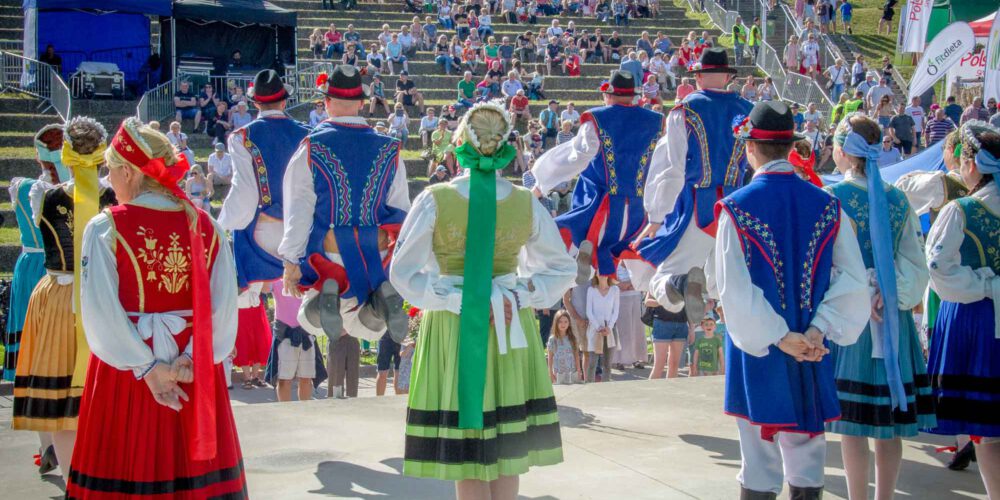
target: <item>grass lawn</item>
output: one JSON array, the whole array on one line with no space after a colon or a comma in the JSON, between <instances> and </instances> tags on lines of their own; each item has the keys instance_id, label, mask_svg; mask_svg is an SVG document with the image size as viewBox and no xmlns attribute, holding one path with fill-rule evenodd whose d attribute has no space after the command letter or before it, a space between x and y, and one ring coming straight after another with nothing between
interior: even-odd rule
<instances>
[{"instance_id":1,"label":"grass lawn","mask_svg":"<svg viewBox=\"0 0 1000 500\"><path fill-rule=\"evenodd\" d=\"M708 30L714 30L715 28L708 14L700 11L692 10L686 0L673 0L674 7L685 8L685 16L690 19L698 20L702 28ZM716 37L719 46L733 48L732 35L720 35ZM673 40L677 44L681 40Z\"/></svg>"},{"instance_id":2,"label":"grass lawn","mask_svg":"<svg viewBox=\"0 0 1000 500\"><path fill-rule=\"evenodd\" d=\"M0 245L20 245L20 237L18 229L13 227L0 227Z\"/></svg>"},{"instance_id":3,"label":"grass lawn","mask_svg":"<svg viewBox=\"0 0 1000 500\"><path fill-rule=\"evenodd\" d=\"M7 159L34 159L36 155L34 147L29 145L30 146L18 147L0 147L0 158Z\"/></svg>"},{"instance_id":4,"label":"grass lawn","mask_svg":"<svg viewBox=\"0 0 1000 500\"><path fill-rule=\"evenodd\" d=\"M904 2L897 5L894 19L891 24L891 30L889 35L877 34L879 21L882 16L882 6L885 0L851 0L854 7L852 21L853 39L859 50L868 59L870 64L874 62L876 69L881 67L881 58L886 55L892 56L895 52L898 25ZM914 69L909 55L901 57L894 57L893 63L905 78L909 78ZM842 26L838 24L838 30L843 31Z\"/></svg>"}]
</instances>

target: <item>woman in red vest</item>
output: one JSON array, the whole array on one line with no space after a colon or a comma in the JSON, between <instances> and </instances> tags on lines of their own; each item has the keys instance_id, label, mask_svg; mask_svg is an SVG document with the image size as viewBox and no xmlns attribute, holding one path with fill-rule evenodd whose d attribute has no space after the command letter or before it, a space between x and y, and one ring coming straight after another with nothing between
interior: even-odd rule
<instances>
[{"instance_id":1,"label":"woman in red vest","mask_svg":"<svg viewBox=\"0 0 1000 500\"><path fill-rule=\"evenodd\" d=\"M177 184L189 168L186 160L175 152L165 136L131 117L123 123L105 155L110 171L110 182L118 191L120 205L105 211L88 223L83 239L81 315L92 355L82 400L78 435L68 479L67 497L78 499L108 498L127 499L167 496L174 499L245 498L247 493L238 440L220 362L232 351L236 337L237 299L236 276L232 254L223 232L206 213L194 207Z\"/></svg>"}]
</instances>

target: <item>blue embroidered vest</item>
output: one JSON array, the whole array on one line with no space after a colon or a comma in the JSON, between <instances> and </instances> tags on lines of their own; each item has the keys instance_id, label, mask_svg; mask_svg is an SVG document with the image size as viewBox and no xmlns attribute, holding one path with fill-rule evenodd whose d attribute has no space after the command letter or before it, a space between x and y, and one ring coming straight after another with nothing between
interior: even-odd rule
<instances>
[{"instance_id":1,"label":"blue embroidered vest","mask_svg":"<svg viewBox=\"0 0 1000 500\"><path fill-rule=\"evenodd\" d=\"M972 197L964 197L955 201L961 209L965 217L965 237L960 248L962 265L977 269L983 267L987 267L993 270L995 274L1000 274L1000 215L993 212L978 200Z\"/></svg>"},{"instance_id":2,"label":"blue embroidered vest","mask_svg":"<svg viewBox=\"0 0 1000 500\"><path fill-rule=\"evenodd\" d=\"M313 226L302 267L302 285L312 285L319 276L306 259L313 254L324 255L323 241L328 231L333 231L351 288L344 296L357 296L360 303L387 278L379 255L378 240L379 226L402 223L406 212L387 205L386 201L396 173L401 142L394 138L378 134L371 127L326 121L318 125L308 137L310 165L316 197Z\"/></svg>"},{"instance_id":3,"label":"blue embroidered vest","mask_svg":"<svg viewBox=\"0 0 1000 500\"><path fill-rule=\"evenodd\" d=\"M791 173L758 174L747 186L718 202L716 210L728 212L737 231L753 285L763 291L766 302L786 321L789 331L806 332L828 288L831 274L833 246L839 229L840 203L838 199ZM731 338L726 339L726 385L725 408L727 413L745 418L772 431L823 433L824 422L840 416L840 406L837 398L832 357L826 356L819 362L798 362L772 345L764 357L753 356L737 348Z\"/></svg>"},{"instance_id":4,"label":"blue embroidered vest","mask_svg":"<svg viewBox=\"0 0 1000 500\"><path fill-rule=\"evenodd\" d=\"M715 219L712 208L719 198L728 195L745 184L745 177L748 167L744 148L733 136L734 120L749 115L753 105L735 93L700 90L687 96L678 106L684 109L685 126L688 136L685 183L695 188L695 220L699 228L709 227Z\"/></svg>"},{"instance_id":5,"label":"blue embroidered vest","mask_svg":"<svg viewBox=\"0 0 1000 500\"><path fill-rule=\"evenodd\" d=\"M830 192L840 200L844 211L852 221L866 268L874 268L874 261L869 222L868 197L867 189L849 181L843 181L825 189ZM892 229L893 243L894 250L898 250L899 241L902 236L910 206L904 194L894 187L886 192L889 210L890 224Z\"/></svg>"},{"instance_id":6,"label":"blue embroidered vest","mask_svg":"<svg viewBox=\"0 0 1000 500\"><path fill-rule=\"evenodd\" d=\"M604 106L589 110L582 115L581 121L589 121L594 124L600 141L600 151L580 176L593 183L610 196L642 197L651 156L661 132L663 123L662 115L642 108L629 106Z\"/></svg>"},{"instance_id":7,"label":"blue embroidered vest","mask_svg":"<svg viewBox=\"0 0 1000 500\"><path fill-rule=\"evenodd\" d=\"M243 139L243 143L249 153L254 164L257 183L260 199L258 214L263 213L274 218L282 219L282 183L287 164L302 140L310 131L306 125L286 116L270 116L255 119L238 132Z\"/></svg>"},{"instance_id":8,"label":"blue embroidered vest","mask_svg":"<svg viewBox=\"0 0 1000 500\"><path fill-rule=\"evenodd\" d=\"M16 221L20 234L21 246L38 249L43 249L43 244L41 232L35 224L32 214L29 194L31 189L38 180L32 179L15 179L11 181L15 183L17 188L15 194L16 198L12 200L13 207Z\"/></svg>"},{"instance_id":9,"label":"blue embroidered vest","mask_svg":"<svg viewBox=\"0 0 1000 500\"><path fill-rule=\"evenodd\" d=\"M249 153L252 161L259 198L259 203L251 223L245 229L233 231L234 256L236 263L239 288L244 289L252 282L274 280L281 277L283 272L282 262L259 247L253 236L258 217L263 213L275 219L283 219L282 184L287 164L309 129L303 124L284 115L275 115L256 119L235 132Z\"/></svg>"}]
</instances>

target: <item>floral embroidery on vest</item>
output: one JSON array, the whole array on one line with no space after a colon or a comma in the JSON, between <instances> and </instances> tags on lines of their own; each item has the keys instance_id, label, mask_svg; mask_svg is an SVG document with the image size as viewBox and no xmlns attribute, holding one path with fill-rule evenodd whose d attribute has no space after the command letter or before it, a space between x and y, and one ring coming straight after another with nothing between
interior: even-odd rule
<instances>
[{"instance_id":1,"label":"floral embroidery on vest","mask_svg":"<svg viewBox=\"0 0 1000 500\"><path fill-rule=\"evenodd\" d=\"M746 244L749 239L763 254L765 259L773 270L778 294L782 309L786 309L784 273L783 262L771 229L768 224L761 221L749 213L730 203L725 203L734 216L737 228L741 236L741 242L744 242L744 255L750 254L749 248ZM746 262L749 266L749 257Z\"/></svg>"},{"instance_id":2,"label":"floral embroidery on vest","mask_svg":"<svg viewBox=\"0 0 1000 500\"><path fill-rule=\"evenodd\" d=\"M599 126L594 126L598 133L602 149L602 157L608 176L608 191L610 195L616 195L618 191L615 163L615 157L612 138Z\"/></svg>"},{"instance_id":3,"label":"floral embroidery on vest","mask_svg":"<svg viewBox=\"0 0 1000 500\"><path fill-rule=\"evenodd\" d=\"M381 146L374 161L365 185L360 206L359 221L359 226L371 226L376 225L375 216L375 209L378 205L375 198L381 196L384 191L384 186L395 173L390 162L394 163L398 153L399 142L390 141Z\"/></svg>"},{"instance_id":4,"label":"floral embroidery on vest","mask_svg":"<svg viewBox=\"0 0 1000 500\"><path fill-rule=\"evenodd\" d=\"M700 187L709 187L712 183L712 170L708 145L707 133L700 116L687 105L683 104L683 111L685 119L689 132L694 133L696 142L699 148L701 157L702 178L701 182L696 185Z\"/></svg>"},{"instance_id":5,"label":"floral embroidery on vest","mask_svg":"<svg viewBox=\"0 0 1000 500\"><path fill-rule=\"evenodd\" d=\"M188 290L190 286L190 270L189 247L182 247L180 243L180 235L173 231L168 236L170 243L166 248L162 245L154 230L140 225L136 234L144 239L144 245L138 250L137 259L146 269L145 282L156 283L157 289L173 294Z\"/></svg>"},{"instance_id":6,"label":"floral embroidery on vest","mask_svg":"<svg viewBox=\"0 0 1000 500\"><path fill-rule=\"evenodd\" d=\"M803 263L802 276L800 283L800 291L801 309L812 310L813 284L814 267L818 252L824 248L831 234L835 232L839 226L840 204L835 197L826 207L814 226L807 249L806 257Z\"/></svg>"},{"instance_id":7,"label":"floral embroidery on vest","mask_svg":"<svg viewBox=\"0 0 1000 500\"><path fill-rule=\"evenodd\" d=\"M254 166L259 194L261 202L261 208L265 208L270 206L272 200L266 166L264 162L263 157L259 149L249 138L246 130L243 130L244 145L251 156Z\"/></svg>"},{"instance_id":8,"label":"floral embroidery on vest","mask_svg":"<svg viewBox=\"0 0 1000 500\"><path fill-rule=\"evenodd\" d=\"M348 175L341 162L333 152L321 143L310 142L310 165L320 167L322 174L327 176L331 186L336 187L337 195L335 202L336 207L330 207L335 217L331 217L333 225L341 226L352 225L351 214L351 189Z\"/></svg>"}]
</instances>

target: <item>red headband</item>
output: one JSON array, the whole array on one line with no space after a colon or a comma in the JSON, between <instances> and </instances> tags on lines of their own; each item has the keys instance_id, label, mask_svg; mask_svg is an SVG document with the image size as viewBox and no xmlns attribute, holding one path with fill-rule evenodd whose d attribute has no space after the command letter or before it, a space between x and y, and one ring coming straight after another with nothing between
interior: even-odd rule
<instances>
[{"instance_id":1,"label":"red headband","mask_svg":"<svg viewBox=\"0 0 1000 500\"><path fill-rule=\"evenodd\" d=\"M345 89L330 87L329 86L325 93L329 96L335 98L340 98L355 97L363 94L363 88L360 86L353 88Z\"/></svg>"},{"instance_id":2,"label":"red headband","mask_svg":"<svg viewBox=\"0 0 1000 500\"><path fill-rule=\"evenodd\" d=\"M253 99L261 103L269 103L279 101L287 98L288 94L284 88L282 88L281 91L275 94L267 96L262 96L255 93Z\"/></svg>"},{"instance_id":3,"label":"red headband","mask_svg":"<svg viewBox=\"0 0 1000 500\"><path fill-rule=\"evenodd\" d=\"M791 139L794 134L794 130L779 130L775 131L763 130L754 127L749 134L750 138L755 139L767 140L784 139Z\"/></svg>"}]
</instances>

